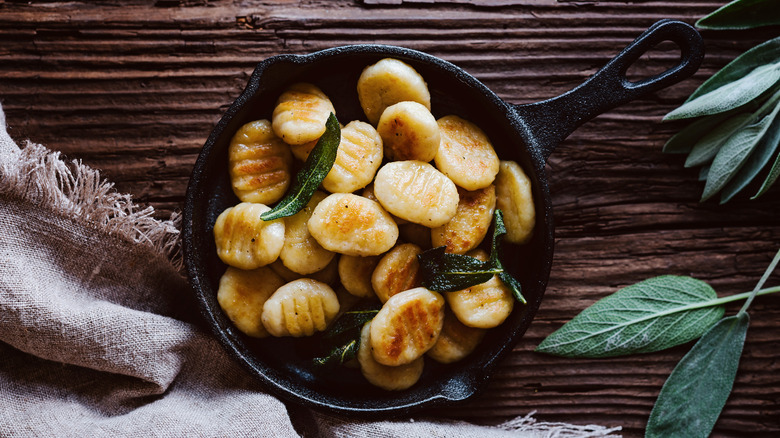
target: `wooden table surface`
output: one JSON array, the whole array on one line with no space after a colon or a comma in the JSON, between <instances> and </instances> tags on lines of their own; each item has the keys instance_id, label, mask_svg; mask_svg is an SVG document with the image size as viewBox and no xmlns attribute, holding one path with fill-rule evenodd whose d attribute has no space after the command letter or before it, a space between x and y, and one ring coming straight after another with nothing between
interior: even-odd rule
<instances>
[{"instance_id":1,"label":"wooden table surface","mask_svg":"<svg viewBox=\"0 0 780 438\"><path fill-rule=\"evenodd\" d=\"M0 96L13 139L31 139L97 168L121 190L158 209L161 216L180 209L193 162L215 122L243 88L257 61L278 53L304 53L350 43L387 43L425 51L461 66L511 103L528 103L555 96L578 85L659 18L676 18L690 23L726 2L713 0L679 1L458 0L264 1L178 0L34 1L0 0ZM682 157L661 154L662 145L682 124L660 124L661 116L682 102L704 80L743 51L778 34L776 30L704 33L708 55L698 73L684 82L608 112L587 123L557 148L548 165L556 218L556 253L546 298L526 337L501 364L484 393L461 405L427 414L489 424L534 411L540 420L623 426L625 436L640 436L661 385L690 345L659 353L603 360L570 360L533 353L542 339L596 300L622 287L661 274L691 275L710 282L722 296L751 290L780 244L780 190L776 189L757 202L741 198L725 206L697 202L702 189L695 170L684 170ZM751 309L752 321L734 389L714 432L714 436L780 436L780 295L758 298ZM663 45L637 62L630 74L639 79L674 64L679 52ZM727 307L727 315L736 312L739 303ZM768 284L780 283L778 274Z\"/></svg>"}]
</instances>

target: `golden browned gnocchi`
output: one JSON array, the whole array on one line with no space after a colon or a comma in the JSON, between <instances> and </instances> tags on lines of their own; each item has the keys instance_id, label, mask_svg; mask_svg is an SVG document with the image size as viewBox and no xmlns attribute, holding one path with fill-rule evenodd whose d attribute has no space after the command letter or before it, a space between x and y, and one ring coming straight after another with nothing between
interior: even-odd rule
<instances>
[{"instance_id":1,"label":"golden browned gnocchi","mask_svg":"<svg viewBox=\"0 0 780 438\"><path fill-rule=\"evenodd\" d=\"M458 291L445 293L446 300L455 316L466 326L478 328L493 328L504 322L514 308L515 299L510 290L497 276L493 276L489 281ZM488 256L485 251L478 249L466 254L486 262Z\"/></svg>"},{"instance_id":2,"label":"golden browned gnocchi","mask_svg":"<svg viewBox=\"0 0 780 438\"><path fill-rule=\"evenodd\" d=\"M464 254L479 245L485 236L491 223L496 204L495 186L491 185L485 188L474 191L468 191L459 187L459 202L455 216L446 224L431 230L431 242L434 247L445 245L447 253Z\"/></svg>"},{"instance_id":3,"label":"golden browned gnocchi","mask_svg":"<svg viewBox=\"0 0 780 438\"><path fill-rule=\"evenodd\" d=\"M501 161L499 172L496 179L496 187L497 207L502 210L507 231L507 241L517 244L525 243L531 238L535 223L535 209L532 194L531 182L520 166L515 161Z\"/></svg>"},{"instance_id":4,"label":"golden browned gnocchi","mask_svg":"<svg viewBox=\"0 0 780 438\"><path fill-rule=\"evenodd\" d=\"M442 329L444 317L444 298L438 293L421 287L402 292L391 297L384 305L371 322L370 335L370 342L372 354L375 360L383 365L394 366L407 364L419 358L434 345Z\"/></svg>"},{"instance_id":5,"label":"golden browned gnocchi","mask_svg":"<svg viewBox=\"0 0 780 438\"><path fill-rule=\"evenodd\" d=\"M413 101L421 104L430 110L430 94L426 83L420 74L409 65L397 59L385 58L363 70L357 82L357 93L362 108L368 119L373 125L377 125L382 114L387 107L402 101Z\"/></svg>"},{"instance_id":6,"label":"golden browned gnocchi","mask_svg":"<svg viewBox=\"0 0 780 438\"><path fill-rule=\"evenodd\" d=\"M490 185L494 180L499 169L499 159L487 135L478 127L472 123L457 116L451 115L440 118L438 122L440 129L441 141L434 160L437 168L446 175L457 185L467 190L476 190Z\"/></svg>"},{"instance_id":7,"label":"golden browned gnocchi","mask_svg":"<svg viewBox=\"0 0 780 438\"><path fill-rule=\"evenodd\" d=\"M365 257L357 256L341 255L338 264L339 278L346 291L355 296L366 298L375 298L376 295L372 286L372 275L376 267L380 260L380 256L369 256Z\"/></svg>"},{"instance_id":8,"label":"golden browned gnocchi","mask_svg":"<svg viewBox=\"0 0 780 438\"><path fill-rule=\"evenodd\" d=\"M394 161L415 160L429 162L434 159L440 143L440 136L438 123L428 108L416 102L410 101L404 101L390 106L384 110L378 123L377 130L383 141L384 153L387 158Z\"/></svg>"},{"instance_id":9,"label":"golden browned gnocchi","mask_svg":"<svg viewBox=\"0 0 780 438\"><path fill-rule=\"evenodd\" d=\"M291 165L292 159L289 146L275 135L268 120L258 120L243 125L232 138L228 150L229 170L233 192L241 201L268 204L274 203L282 198L291 181Z\"/></svg>"},{"instance_id":10,"label":"golden browned gnocchi","mask_svg":"<svg viewBox=\"0 0 780 438\"><path fill-rule=\"evenodd\" d=\"M397 366L390 366L384 365L376 361L371 353L370 328L371 322L367 322L363 327L361 331L360 344L357 355L362 375L372 384L386 390L401 390L409 388L418 381L422 373L424 366L424 361L422 357L412 361L408 364Z\"/></svg>"},{"instance_id":11,"label":"golden browned gnocchi","mask_svg":"<svg viewBox=\"0 0 780 438\"><path fill-rule=\"evenodd\" d=\"M235 326L242 332L252 337L261 338L269 336L261 321L261 317L264 303L276 290L284 284L284 280L267 267L263 267L250 271L229 267L220 279L217 297L219 305Z\"/></svg>"},{"instance_id":12,"label":"golden browned gnocchi","mask_svg":"<svg viewBox=\"0 0 780 438\"><path fill-rule=\"evenodd\" d=\"M273 262L280 255L284 241L285 227L283 219L264 221L259 217L263 213L271 209L263 204L248 203L244 202L223 211L218 217L215 223L213 232L219 258L228 265L247 270L255 269Z\"/></svg>"},{"instance_id":13,"label":"golden browned gnocchi","mask_svg":"<svg viewBox=\"0 0 780 438\"><path fill-rule=\"evenodd\" d=\"M399 161L387 163L378 170L374 185L374 192L381 205L390 213L403 219L432 228L444 225L456 214L459 198L456 186L451 180L428 163L417 161Z\"/></svg>"},{"instance_id":14,"label":"golden browned gnocchi","mask_svg":"<svg viewBox=\"0 0 780 438\"><path fill-rule=\"evenodd\" d=\"M473 327L469 327L463 324L455 317L451 311L445 311L445 315L443 327L437 341L434 345L427 353L428 356L440 363L451 363L461 360L473 352L482 340L487 332L487 330Z\"/></svg>"},{"instance_id":15,"label":"golden browned gnocchi","mask_svg":"<svg viewBox=\"0 0 780 438\"><path fill-rule=\"evenodd\" d=\"M398 227L387 212L376 202L363 197L352 194L343 194L339 193L330 195L317 205L308 224L309 230L312 235L325 249L342 254L358 256L365 256L378 255L392 248L398 237Z\"/></svg>"},{"instance_id":16,"label":"golden browned gnocchi","mask_svg":"<svg viewBox=\"0 0 780 438\"><path fill-rule=\"evenodd\" d=\"M308 229L308 222L317 204L328 196L324 193L316 190L306 207L294 215L284 219L285 225L285 240L279 257L287 268L297 273L305 275L314 273L322 270L329 264L336 254L323 248L311 235Z\"/></svg>"},{"instance_id":17,"label":"golden browned gnocchi","mask_svg":"<svg viewBox=\"0 0 780 438\"><path fill-rule=\"evenodd\" d=\"M373 180L377 170L381 164L383 155L382 139L373 127L365 122L357 121L351 121L341 131L341 141L339 145L336 158L330 171L322 182L322 186L331 193L350 193L365 187Z\"/></svg>"},{"instance_id":18,"label":"golden browned gnocchi","mask_svg":"<svg viewBox=\"0 0 780 438\"><path fill-rule=\"evenodd\" d=\"M272 335L277 337L288 336L297 337L313 335L316 331L323 331L334 318L339 311L340 305L337 295L331 287L324 283L311 279L303 278L286 284L276 290L264 304L261 318L263 326Z\"/></svg>"},{"instance_id":19,"label":"golden browned gnocchi","mask_svg":"<svg viewBox=\"0 0 780 438\"><path fill-rule=\"evenodd\" d=\"M272 125L274 132L285 142L292 145L300 145L316 140L325 132L327 119L331 113L335 114L335 110L329 98L315 85L308 83L296 83L289 87L279 98L273 112Z\"/></svg>"},{"instance_id":20,"label":"golden browned gnocchi","mask_svg":"<svg viewBox=\"0 0 780 438\"><path fill-rule=\"evenodd\" d=\"M371 279L373 290L378 298L384 303L392 296L404 291L417 287L421 285L421 279L419 273L419 263L417 257L422 251L418 246L411 243L399 244L382 257L372 274Z\"/></svg>"}]
</instances>

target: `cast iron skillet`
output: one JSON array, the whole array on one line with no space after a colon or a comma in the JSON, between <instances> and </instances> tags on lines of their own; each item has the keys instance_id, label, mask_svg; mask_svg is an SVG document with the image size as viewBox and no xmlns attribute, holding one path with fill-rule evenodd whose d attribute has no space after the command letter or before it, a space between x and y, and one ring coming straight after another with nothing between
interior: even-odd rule
<instances>
[{"instance_id":1,"label":"cast iron skillet","mask_svg":"<svg viewBox=\"0 0 780 438\"><path fill-rule=\"evenodd\" d=\"M453 64L421 52L393 46L356 45L333 48L306 55L278 55L259 62L245 90L229 108L211 133L196 162L187 191L184 215L183 246L185 262L191 286L203 315L225 349L263 383L270 392L284 399L315 408L356 415L388 412L405 413L425 407L440 406L466 399L485 383L499 359L506 355L524 334L539 306L548 280L553 254L553 219L545 163L557 144L583 123L600 113L643 95L673 84L693 74L704 56L701 36L690 26L682 22L662 20L652 26L592 77L572 91L544 102L520 106L506 103L475 78ZM444 366L428 360L421 380L410 389L399 392L388 392L373 387L365 381L357 370L346 369L323 374L311 365L311 340L271 339L255 340L241 334L221 311L216 299L219 279L225 268L216 255L212 227L219 213L238 202L231 189L227 169L227 147L234 132L243 124L256 119L270 118L276 99L287 86L299 81L314 82L330 97L343 124L356 119L365 120L356 95L356 81L363 68L385 57L397 58L413 66L427 81L431 93L432 111L437 118L449 114L456 114L477 124L488 134L501 159L518 161L532 181L537 217L535 235L529 244L505 249L506 264L521 283L528 302L526 306L518 305L504 324L492 330L475 352L459 363ZM629 81L625 75L629 66L661 41L675 42L681 50L681 59L678 65L656 76L636 82Z\"/></svg>"}]
</instances>

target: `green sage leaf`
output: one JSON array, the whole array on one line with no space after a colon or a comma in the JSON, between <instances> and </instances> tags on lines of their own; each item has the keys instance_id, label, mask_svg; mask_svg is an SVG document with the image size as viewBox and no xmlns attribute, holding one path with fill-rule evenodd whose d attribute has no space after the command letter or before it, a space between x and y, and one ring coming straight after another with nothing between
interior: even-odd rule
<instances>
[{"instance_id":1,"label":"green sage leaf","mask_svg":"<svg viewBox=\"0 0 780 438\"><path fill-rule=\"evenodd\" d=\"M711 92L723 86L738 80L744 77L756 68L764 65L776 63L780 57L780 36L755 46L736 58L708 79L696 90L690 95L686 102L687 103L703 95Z\"/></svg>"},{"instance_id":2,"label":"green sage leaf","mask_svg":"<svg viewBox=\"0 0 780 438\"><path fill-rule=\"evenodd\" d=\"M762 137L754 151L750 156L745 164L742 168L732 180L723 190L721 194L721 203L726 203L753 181L756 177L768 163L777 150L780 143L780 117L776 116L766 134Z\"/></svg>"},{"instance_id":3,"label":"green sage leaf","mask_svg":"<svg viewBox=\"0 0 780 438\"><path fill-rule=\"evenodd\" d=\"M747 113L743 113L730 118L712 129L697 142L696 142L686 160L684 166L687 168L698 166L712 161L728 138L745 125L749 119L753 118L753 114Z\"/></svg>"},{"instance_id":4,"label":"green sage leaf","mask_svg":"<svg viewBox=\"0 0 780 438\"><path fill-rule=\"evenodd\" d=\"M707 200L723 188L741 168L769 128L780 109L780 105L775 105L773 110L758 122L740 129L729 137L718 152L712 163L702 196L702 202Z\"/></svg>"},{"instance_id":5,"label":"green sage leaf","mask_svg":"<svg viewBox=\"0 0 780 438\"><path fill-rule=\"evenodd\" d=\"M326 129L309 155L302 168L297 174L294 182L285 197L274 207L261 215L261 220L268 221L294 215L305 207L310 200L313 194L330 171L335 161L341 137L340 126L338 121L332 112L326 122Z\"/></svg>"},{"instance_id":6,"label":"green sage leaf","mask_svg":"<svg viewBox=\"0 0 780 438\"><path fill-rule=\"evenodd\" d=\"M489 259L485 262L470 256L446 253L446 246L441 246L427 250L418 255L423 286L431 290L441 292L452 292L462 290L489 281L495 274L510 289L516 299L525 305L526 301L521 292L521 284L509 274L503 266L500 260L500 242L507 232L503 220L503 215L500 209L496 209L493 218L493 234Z\"/></svg>"},{"instance_id":7,"label":"green sage leaf","mask_svg":"<svg viewBox=\"0 0 780 438\"><path fill-rule=\"evenodd\" d=\"M333 368L342 365L356 357L360 344L359 339L355 340L353 339L345 344L337 346L326 356L322 357L318 357L313 359L314 364L322 367Z\"/></svg>"},{"instance_id":8,"label":"green sage leaf","mask_svg":"<svg viewBox=\"0 0 780 438\"><path fill-rule=\"evenodd\" d=\"M355 357L358 351L360 343L360 333L364 324L372 319L380 310L373 304L364 308L348 311L339 316L322 335L323 347L328 353L321 357L317 357L313 359L314 364L321 367L332 368L342 365Z\"/></svg>"},{"instance_id":9,"label":"green sage leaf","mask_svg":"<svg viewBox=\"0 0 780 438\"><path fill-rule=\"evenodd\" d=\"M646 438L679 436L694 438L698 437L705 438L709 436L732 389L749 324L749 318L746 312L722 319L707 332L699 340L677 365L663 386L651 413L645 433Z\"/></svg>"},{"instance_id":10,"label":"green sage leaf","mask_svg":"<svg viewBox=\"0 0 780 438\"><path fill-rule=\"evenodd\" d=\"M701 29L724 30L730 30L749 29L764 26L776 25L780 24L780 13L778 13L778 4L776 0L735 0L704 17L698 20L695 25Z\"/></svg>"},{"instance_id":11,"label":"green sage leaf","mask_svg":"<svg viewBox=\"0 0 780 438\"><path fill-rule=\"evenodd\" d=\"M758 191L751 199L755 199L766 193L780 176L780 155L778 155L775 160L765 180L762 184Z\"/></svg>"},{"instance_id":12,"label":"green sage leaf","mask_svg":"<svg viewBox=\"0 0 780 438\"><path fill-rule=\"evenodd\" d=\"M712 163L708 163L703 165L700 169L699 175L698 178L699 181L706 181L708 176L711 164Z\"/></svg>"},{"instance_id":13,"label":"green sage leaf","mask_svg":"<svg viewBox=\"0 0 780 438\"><path fill-rule=\"evenodd\" d=\"M665 144L662 151L669 154L682 154L691 152L695 144L705 135L709 133L717 126L731 115L731 111L726 113L709 116L702 118L691 123L670 138Z\"/></svg>"},{"instance_id":14,"label":"green sage leaf","mask_svg":"<svg viewBox=\"0 0 780 438\"><path fill-rule=\"evenodd\" d=\"M735 80L685 103L665 116L663 120L671 120L689 118L721 113L744 105L759 97L766 91L773 87L780 79L780 61L757 67L740 79Z\"/></svg>"},{"instance_id":15,"label":"green sage leaf","mask_svg":"<svg viewBox=\"0 0 780 438\"><path fill-rule=\"evenodd\" d=\"M724 306L707 304L718 298L715 291L705 282L690 277L676 276L661 276L646 280L624 288L596 302L549 336L537 347L536 351L560 356L597 358L658 351L682 344L697 338L724 315Z\"/></svg>"}]
</instances>

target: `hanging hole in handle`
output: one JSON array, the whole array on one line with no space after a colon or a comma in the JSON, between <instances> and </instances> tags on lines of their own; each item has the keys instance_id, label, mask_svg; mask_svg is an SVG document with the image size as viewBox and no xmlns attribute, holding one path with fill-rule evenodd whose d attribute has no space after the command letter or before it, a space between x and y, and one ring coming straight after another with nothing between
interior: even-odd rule
<instances>
[{"instance_id":1,"label":"hanging hole in handle","mask_svg":"<svg viewBox=\"0 0 780 438\"><path fill-rule=\"evenodd\" d=\"M677 44L671 41L662 41L646 52L637 60L630 65L625 74L628 81L632 84L638 84L645 80L659 75L673 68L682 62L682 51Z\"/></svg>"}]
</instances>

